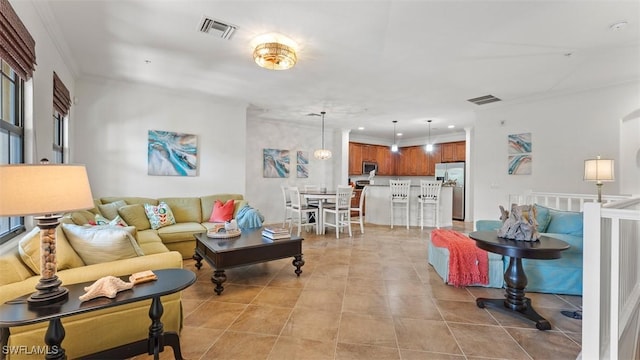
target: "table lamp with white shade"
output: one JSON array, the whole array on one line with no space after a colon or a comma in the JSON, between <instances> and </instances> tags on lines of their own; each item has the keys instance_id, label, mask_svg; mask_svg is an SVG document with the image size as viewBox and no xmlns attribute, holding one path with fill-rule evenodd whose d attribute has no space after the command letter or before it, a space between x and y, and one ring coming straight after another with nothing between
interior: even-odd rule
<instances>
[{"instance_id":1,"label":"table lamp with white shade","mask_svg":"<svg viewBox=\"0 0 640 360\"><path fill-rule=\"evenodd\" d=\"M614 159L602 159L599 155L594 159L589 159L584 161L584 180L589 181L595 181L598 191L597 201L602 202L601 192L602 190L603 182L610 182L614 181Z\"/></svg>"},{"instance_id":2,"label":"table lamp with white shade","mask_svg":"<svg viewBox=\"0 0 640 360\"><path fill-rule=\"evenodd\" d=\"M29 306L43 306L68 299L68 290L61 286L61 282L56 275L57 268L56 253L56 229L63 213L73 211L93 208L94 205L85 165L33 164L21 164L19 165L0 165L0 216L34 216L40 229L41 261L41 277L34 293L27 299Z\"/></svg>"}]
</instances>

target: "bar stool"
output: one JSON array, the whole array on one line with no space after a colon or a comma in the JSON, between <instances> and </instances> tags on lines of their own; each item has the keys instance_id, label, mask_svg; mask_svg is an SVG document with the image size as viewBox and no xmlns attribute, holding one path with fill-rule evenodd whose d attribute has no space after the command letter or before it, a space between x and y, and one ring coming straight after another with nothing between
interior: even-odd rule
<instances>
[{"instance_id":1,"label":"bar stool","mask_svg":"<svg viewBox=\"0 0 640 360\"><path fill-rule=\"evenodd\" d=\"M365 213L364 209L366 195L370 186L366 186L362 189L359 201L359 207L350 207L350 222L353 223L359 224L360 228L362 234L364 234L364 217Z\"/></svg>"},{"instance_id":2,"label":"bar stool","mask_svg":"<svg viewBox=\"0 0 640 360\"><path fill-rule=\"evenodd\" d=\"M436 181L420 180L420 194L418 197L418 203L420 206L420 225L422 230L424 227L425 205L433 207L434 216L432 217L434 220L434 224L436 228L439 228L440 223L439 216L439 205L440 201L439 198L442 182L440 181Z\"/></svg>"},{"instance_id":3,"label":"bar stool","mask_svg":"<svg viewBox=\"0 0 640 360\"><path fill-rule=\"evenodd\" d=\"M409 196L411 180L390 180L390 189L391 219L391 227L393 230L394 222L394 209L396 206L405 208L406 224L406 228L409 229Z\"/></svg>"}]
</instances>

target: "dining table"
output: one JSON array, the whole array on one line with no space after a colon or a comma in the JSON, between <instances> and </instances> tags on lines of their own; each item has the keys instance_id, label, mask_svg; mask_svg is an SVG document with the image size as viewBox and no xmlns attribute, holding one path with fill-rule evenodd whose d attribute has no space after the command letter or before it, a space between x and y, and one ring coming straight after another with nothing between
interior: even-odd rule
<instances>
[{"instance_id":1,"label":"dining table","mask_svg":"<svg viewBox=\"0 0 640 360\"><path fill-rule=\"evenodd\" d=\"M326 204L336 200L336 190L319 191L317 190L308 190L304 191L300 191L300 195L307 200L318 200L318 215L316 221L316 235L324 234L324 228L323 209Z\"/></svg>"}]
</instances>

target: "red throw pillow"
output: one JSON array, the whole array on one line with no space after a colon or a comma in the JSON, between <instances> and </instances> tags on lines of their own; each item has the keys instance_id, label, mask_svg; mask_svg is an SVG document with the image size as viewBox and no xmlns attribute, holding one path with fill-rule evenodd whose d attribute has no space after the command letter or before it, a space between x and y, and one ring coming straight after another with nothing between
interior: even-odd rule
<instances>
[{"instance_id":1,"label":"red throw pillow","mask_svg":"<svg viewBox=\"0 0 640 360\"><path fill-rule=\"evenodd\" d=\"M234 211L234 200L230 199L224 204L218 200L215 201L213 211L209 220L209 222L224 222L232 220Z\"/></svg>"}]
</instances>

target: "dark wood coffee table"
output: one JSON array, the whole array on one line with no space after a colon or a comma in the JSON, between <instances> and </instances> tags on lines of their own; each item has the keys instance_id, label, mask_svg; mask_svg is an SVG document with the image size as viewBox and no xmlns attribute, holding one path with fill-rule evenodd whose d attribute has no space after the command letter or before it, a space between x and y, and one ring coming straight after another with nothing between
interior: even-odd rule
<instances>
[{"instance_id":1,"label":"dark wood coffee table","mask_svg":"<svg viewBox=\"0 0 640 360\"><path fill-rule=\"evenodd\" d=\"M158 279L154 281L135 285L132 289L119 292L114 299L101 297L83 302L77 298L85 293L84 288L94 282L65 285L69 292L69 296L67 300L41 307L31 308L26 301L27 295L21 297L0 305L0 328L3 340L8 338L11 327L20 326L49 321L49 325L44 338L44 342L50 350L46 355L45 359L67 359L63 344L65 333L61 318L145 300L152 299L149 314L151 321L149 328L149 337L105 351L83 357L81 359L125 359L141 354L154 355L154 359L159 359L159 353L163 351L165 345L173 348L175 359L182 359L179 337L176 332L164 332L161 317L164 311L160 297L183 290L195 282L196 278L193 272L183 269L152 270L157 275ZM99 336L99 334L85 334L89 336ZM127 277L121 277L127 282Z\"/></svg>"},{"instance_id":2,"label":"dark wood coffee table","mask_svg":"<svg viewBox=\"0 0 640 360\"><path fill-rule=\"evenodd\" d=\"M225 288L221 285L227 280L225 269L265 262L290 257L294 258L292 263L296 268L294 272L298 277L302 272L301 268L305 263L302 256L302 237L293 236L288 239L273 240L262 236L262 228L242 229L242 234L238 237L222 239L208 238L206 232L195 234L196 246L193 258L196 262L196 268L200 270L203 258L215 270L210 280L216 285L214 290L219 296Z\"/></svg>"},{"instance_id":3,"label":"dark wood coffee table","mask_svg":"<svg viewBox=\"0 0 640 360\"><path fill-rule=\"evenodd\" d=\"M470 238L476 241L476 246L481 249L506 256L510 258L508 267L504 274L504 278L506 285L506 294L504 299L492 299L480 298L476 299L477 306L481 308L489 307L499 310L506 310L513 314L534 321L538 330L551 330L551 324L536 312L531 305L531 300L525 296L525 290L527 283L527 278L522 265L522 258L545 260L561 258L561 252L570 248L566 242L547 236L541 236L538 241L517 241L498 237L496 231L477 231L469 234Z\"/></svg>"}]
</instances>

